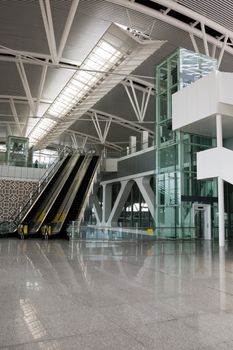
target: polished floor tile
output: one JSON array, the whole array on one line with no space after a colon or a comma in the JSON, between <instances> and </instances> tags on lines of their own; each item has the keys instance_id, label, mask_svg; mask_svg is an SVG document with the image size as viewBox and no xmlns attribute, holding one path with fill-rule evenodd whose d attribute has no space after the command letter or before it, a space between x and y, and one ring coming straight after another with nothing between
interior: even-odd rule
<instances>
[{"instance_id":1,"label":"polished floor tile","mask_svg":"<svg viewBox=\"0 0 233 350\"><path fill-rule=\"evenodd\" d=\"M228 350L233 348L233 245L229 242L224 249L219 249L217 244L212 242L171 242L129 242L55 241L0 239L0 349L23 350L103 349L111 349L200 350Z\"/></svg>"}]
</instances>

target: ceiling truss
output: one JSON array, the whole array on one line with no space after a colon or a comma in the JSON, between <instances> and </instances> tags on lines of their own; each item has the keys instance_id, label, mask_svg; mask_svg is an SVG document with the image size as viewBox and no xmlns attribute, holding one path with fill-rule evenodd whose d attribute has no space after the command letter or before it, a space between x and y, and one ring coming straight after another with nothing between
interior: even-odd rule
<instances>
[{"instance_id":1,"label":"ceiling truss","mask_svg":"<svg viewBox=\"0 0 233 350\"><path fill-rule=\"evenodd\" d=\"M42 99L43 91L48 70L48 67L60 67L76 70L81 63L68 59L62 57L78 6L80 0L73 0L66 21L59 46L57 47L54 31L50 0L39 0L40 7L50 54L35 53L31 52L14 50L0 46L0 61L6 61L15 63L25 92L25 96L0 95L0 102L9 103L14 121L1 121L1 125L6 125L9 133L12 134L12 126L16 127L19 135L25 135L27 125L21 122L17 110L16 105L20 103L29 105L31 117L36 117L38 113L39 104L44 103L51 104L52 101ZM129 9L135 10L142 13L170 24L188 33L194 49L197 52L201 52L198 46L197 37L203 41L204 53L218 59L218 67L220 67L225 51L233 56L233 32L180 4L176 1L166 0L149 0L153 3L159 3L167 8L162 11L158 11L139 4L135 1L125 0L104 0L119 5L126 8L130 19ZM107 140L109 129L112 122L138 132L145 130L149 131L150 137L153 137L153 132L141 126L144 121L150 97L154 95L154 85L143 80L129 77L122 82L134 111L138 122L131 122L116 116L92 109L85 114L92 121L99 138L95 138L89 135L69 130L64 133L73 133L72 139L77 136L82 136L86 143L88 139L103 144L113 146ZM24 66L25 64L38 65L42 67L37 96L33 98ZM170 16L171 9L192 19L189 24L183 22L179 19ZM206 28L212 28L222 34L217 37L207 34ZM139 101L136 91L142 93L142 99ZM101 129L101 123L105 122L105 127ZM216 49L218 48L218 55L216 58Z\"/></svg>"},{"instance_id":2,"label":"ceiling truss","mask_svg":"<svg viewBox=\"0 0 233 350\"><path fill-rule=\"evenodd\" d=\"M143 122L145 117L149 101L149 99L152 94L154 95L154 88L153 84L149 83L146 82L139 79L136 80L131 78L128 78L122 83L124 87L130 102L132 106L136 116L139 122ZM137 95L136 90L141 91L142 93L142 97L140 102L139 96L139 92Z\"/></svg>"},{"instance_id":3,"label":"ceiling truss","mask_svg":"<svg viewBox=\"0 0 233 350\"><path fill-rule=\"evenodd\" d=\"M70 129L65 131L65 134L71 135L77 135L77 137L81 137L83 140L83 142L80 148L84 148L87 142L88 141L90 141L94 143L95 144L100 144L101 146L101 143L98 137L91 136L87 134L80 132L75 131L75 130ZM114 142L114 143L106 141L105 144L105 146L111 149L113 149L117 151L122 151L122 147L118 145ZM84 143L84 147L83 146Z\"/></svg>"},{"instance_id":4,"label":"ceiling truss","mask_svg":"<svg viewBox=\"0 0 233 350\"><path fill-rule=\"evenodd\" d=\"M209 46L210 44L213 48L212 52L215 53L217 47L221 50L218 58L218 68L220 66L224 52L227 52L231 55L233 55L233 49L232 45L233 33L232 31L220 25L206 17L180 4L176 1L170 0L148 0L152 3L160 4L162 6L167 8L162 11L154 9L148 6L142 5L135 1L127 0L105 0L105 1L119 5L127 9L134 10L169 24L188 33L192 42L195 51L198 52L197 44L195 38L203 39L205 54L209 55ZM170 15L171 10L172 10L190 19L190 23L187 23ZM217 37L216 37L206 33L206 27L210 28L221 34Z\"/></svg>"}]
</instances>

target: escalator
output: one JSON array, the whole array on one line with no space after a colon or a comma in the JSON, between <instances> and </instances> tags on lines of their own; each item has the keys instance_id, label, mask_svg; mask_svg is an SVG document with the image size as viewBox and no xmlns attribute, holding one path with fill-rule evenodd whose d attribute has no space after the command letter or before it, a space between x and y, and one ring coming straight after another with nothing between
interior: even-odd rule
<instances>
[{"instance_id":1,"label":"escalator","mask_svg":"<svg viewBox=\"0 0 233 350\"><path fill-rule=\"evenodd\" d=\"M97 166L98 166L99 156L86 155L85 159L84 159L71 184L69 189L64 197L62 202L58 202L59 205L53 207L57 210L52 210L49 214L46 220L46 224L51 228L51 235L55 235L60 234L64 235L64 232L68 222L71 221L80 220L81 214L84 213L86 200L87 200L92 181L96 172Z\"/></svg>"},{"instance_id":2,"label":"escalator","mask_svg":"<svg viewBox=\"0 0 233 350\"><path fill-rule=\"evenodd\" d=\"M50 191L47 191L46 196L43 201L40 201L36 211L34 209L32 218L28 223L28 230L30 234L35 234L39 232L41 228L45 221L49 218L52 213L56 211L56 207L57 207L64 197L70 186L74 177L78 170L84 158L85 157L76 153L72 156L63 168L56 180L53 187L51 187Z\"/></svg>"},{"instance_id":3,"label":"escalator","mask_svg":"<svg viewBox=\"0 0 233 350\"><path fill-rule=\"evenodd\" d=\"M14 220L16 225L23 224L27 224L27 225L31 222L35 212L39 212L38 211L41 205L46 199L48 197L48 193L51 193L54 187L58 183L61 176L66 168L66 167L69 162L71 157L70 153L66 153L57 163L55 167L51 169L49 174L40 181L40 185L37 190L33 193L32 197L25 205L18 215Z\"/></svg>"},{"instance_id":4,"label":"escalator","mask_svg":"<svg viewBox=\"0 0 233 350\"><path fill-rule=\"evenodd\" d=\"M33 204L25 213L21 218L19 222L22 227L26 226L28 235L45 234L44 228L50 227L49 234L56 235L64 233L66 225L69 221L79 219L82 212L84 212L86 200L90 191L91 186L97 167L99 160L99 156L94 156L90 154L82 155L76 153L72 154L67 154L60 162L59 166L38 195Z\"/></svg>"}]
</instances>

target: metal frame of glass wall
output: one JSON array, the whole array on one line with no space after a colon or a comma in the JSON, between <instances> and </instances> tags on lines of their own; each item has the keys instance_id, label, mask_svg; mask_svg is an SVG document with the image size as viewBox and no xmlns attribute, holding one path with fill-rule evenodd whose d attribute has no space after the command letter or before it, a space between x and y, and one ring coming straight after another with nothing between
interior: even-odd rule
<instances>
[{"instance_id":1,"label":"metal frame of glass wall","mask_svg":"<svg viewBox=\"0 0 233 350\"><path fill-rule=\"evenodd\" d=\"M216 60L212 58L181 48L156 67L155 87L156 93L156 108L155 141L156 148L155 153L155 215L156 221L155 223L157 235L166 238L197 238L193 215L193 203L210 203L212 212L212 236L215 237L217 221L215 222L217 207L217 185L215 180L199 181L196 178L196 153L215 146L215 139L206 136L194 135L177 131L172 131L172 94L211 72L216 69Z\"/></svg>"}]
</instances>

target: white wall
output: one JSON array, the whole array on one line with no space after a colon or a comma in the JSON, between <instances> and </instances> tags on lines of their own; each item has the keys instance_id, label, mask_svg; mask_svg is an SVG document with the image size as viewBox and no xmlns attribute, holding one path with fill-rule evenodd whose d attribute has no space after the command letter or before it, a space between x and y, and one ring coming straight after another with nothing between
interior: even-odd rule
<instances>
[{"instance_id":1,"label":"white wall","mask_svg":"<svg viewBox=\"0 0 233 350\"><path fill-rule=\"evenodd\" d=\"M173 130L176 130L211 116L214 116L218 113L233 117L233 73L226 73L215 71L214 72L179 91L172 96L172 114Z\"/></svg>"},{"instance_id":2,"label":"white wall","mask_svg":"<svg viewBox=\"0 0 233 350\"><path fill-rule=\"evenodd\" d=\"M118 162L119 158L106 158L108 159L104 159L103 163L103 167L102 170L108 172L117 172L118 168Z\"/></svg>"},{"instance_id":3,"label":"white wall","mask_svg":"<svg viewBox=\"0 0 233 350\"><path fill-rule=\"evenodd\" d=\"M18 180L26 180L37 181L42 177L46 170L46 169L33 168L14 166L0 165L0 178Z\"/></svg>"},{"instance_id":4,"label":"white wall","mask_svg":"<svg viewBox=\"0 0 233 350\"><path fill-rule=\"evenodd\" d=\"M217 95L218 97L217 88L217 78L218 72L214 72L209 75L199 80L185 88L172 95L172 124L173 130L175 130L207 117L216 113L217 109Z\"/></svg>"},{"instance_id":5,"label":"white wall","mask_svg":"<svg viewBox=\"0 0 233 350\"><path fill-rule=\"evenodd\" d=\"M199 152L197 154L197 178L198 180L202 179L206 179L210 178L219 177L228 182L233 184L233 151L230 150L223 147L219 147Z\"/></svg>"}]
</instances>

